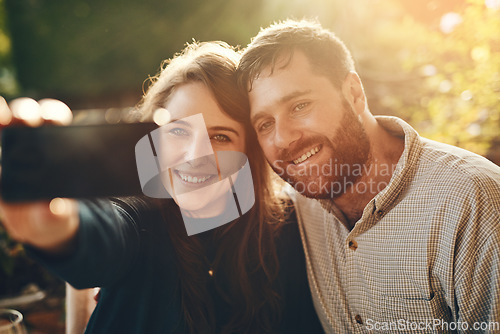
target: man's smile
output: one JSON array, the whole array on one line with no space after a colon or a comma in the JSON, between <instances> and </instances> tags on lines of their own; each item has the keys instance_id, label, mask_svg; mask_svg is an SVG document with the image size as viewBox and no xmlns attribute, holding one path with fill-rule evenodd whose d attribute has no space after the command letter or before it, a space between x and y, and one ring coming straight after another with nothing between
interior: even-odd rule
<instances>
[{"instance_id":1,"label":"man's smile","mask_svg":"<svg viewBox=\"0 0 500 334\"><path fill-rule=\"evenodd\" d=\"M320 145L311 149L304 153L299 157L298 158L293 160L293 163L296 165L301 163L305 161L311 157L312 156L319 152L322 146Z\"/></svg>"}]
</instances>

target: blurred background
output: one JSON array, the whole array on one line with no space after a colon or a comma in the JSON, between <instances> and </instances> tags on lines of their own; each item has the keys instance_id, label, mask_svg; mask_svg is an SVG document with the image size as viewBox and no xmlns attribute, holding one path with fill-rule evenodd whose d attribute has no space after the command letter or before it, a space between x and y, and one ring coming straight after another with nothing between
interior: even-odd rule
<instances>
[{"instance_id":1,"label":"blurred background","mask_svg":"<svg viewBox=\"0 0 500 334\"><path fill-rule=\"evenodd\" d=\"M408 120L422 135L472 150L499 163L500 78L500 0L311 0L307 1L293 0L159 0L139 1L117 0L68 0L63 2L44 0L0 0L0 94L9 99L19 96L29 96L36 99L50 97L62 100L74 110L91 109L130 108L140 100L144 81L158 71L161 60L169 58L189 41L221 40L244 47L261 27L284 18L317 18L324 26L332 29L351 48L357 63L357 68L365 86L372 112L376 114L393 114Z\"/></svg>"},{"instance_id":2,"label":"blurred background","mask_svg":"<svg viewBox=\"0 0 500 334\"><path fill-rule=\"evenodd\" d=\"M0 0L0 94L9 99L19 96L29 96L36 99L50 97L62 100L74 110L131 108L140 100L144 81L158 71L161 60L169 58L189 41L221 40L244 47L261 27L284 18L316 18L344 40L353 53L368 96L372 112L376 114L393 114L408 120L422 135L466 148L499 162L500 78L500 0L308 0L258 0L251 2L244 0L153 0L145 1L111 0L104 1L80 0L53 1L45 0Z\"/></svg>"},{"instance_id":3,"label":"blurred background","mask_svg":"<svg viewBox=\"0 0 500 334\"><path fill-rule=\"evenodd\" d=\"M156 74L163 59L169 58L189 41L223 40L243 48L261 27L284 18L317 18L324 27L332 29L351 49L373 113L395 115L407 120L424 136L471 150L500 165L500 0L305 0L151 0L147 1L113 0L72 0L60 1L38 0L0 0L0 94L9 100L19 96L29 96L36 99L48 97L62 100L75 111L94 110L113 122L113 111L130 109L140 100L145 79ZM15 255L23 250L0 235L0 280L6 282L16 271ZM0 296L11 294L26 283L9 285L0 281Z\"/></svg>"}]
</instances>

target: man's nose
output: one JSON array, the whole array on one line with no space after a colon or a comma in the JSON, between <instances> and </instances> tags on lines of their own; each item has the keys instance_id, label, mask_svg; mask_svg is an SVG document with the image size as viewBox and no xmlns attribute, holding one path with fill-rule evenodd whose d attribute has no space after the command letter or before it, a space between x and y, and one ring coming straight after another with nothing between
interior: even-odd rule
<instances>
[{"instance_id":1,"label":"man's nose","mask_svg":"<svg viewBox=\"0 0 500 334\"><path fill-rule=\"evenodd\" d=\"M281 120L275 122L275 128L274 143L276 147L286 149L292 144L298 140L299 140L301 136L301 132L299 128L291 121L285 121Z\"/></svg>"}]
</instances>

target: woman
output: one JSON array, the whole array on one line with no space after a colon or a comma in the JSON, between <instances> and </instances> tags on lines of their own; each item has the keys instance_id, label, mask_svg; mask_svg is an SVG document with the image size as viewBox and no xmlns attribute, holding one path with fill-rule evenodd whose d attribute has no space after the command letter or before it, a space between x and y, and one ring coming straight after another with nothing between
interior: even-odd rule
<instances>
[{"instance_id":1,"label":"woman","mask_svg":"<svg viewBox=\"0 0 500 334\"><path fill-rule=\"evenodd\" d=\"M193 154L201 144L185 150L180 146L173 146L183 152L177 157L169 155L170 145L158 154L163 183L174 199L155 200L143 197L78 201L78 210L74 201L53 201L51 211L46 203L26 204L21 214L8 205L2 204L7 227L15 237L26 243L31 254L53 271L77 288L102 287L99 301L87 327L86 333L286 333L321 332L308 289L303 253L297 227L287 216L284 203L273 195L268 167L246 122L247 108L246 98L236 89L234 74L239 58L238 53L223 43L191 44L180 54L166 64L147 92L140 106L143 112L150 117L166 109L175 126L166 128L166 135L182 139L189 129L177 126L191 117L202 114L211 147L204 150L210 156L222 151L237 151L245 153L250 163L256 200L254 206L240 217L217 228L189 236L184 225L186 220L219 217L228 211L229 200L203 203L208 195L185 201L178 200L183 195L199 190L199 182L218 187L222 180L220 171L217 179L206 170L215 166L204 153ZM217 195L233 189L226 188L210 194L210 199L228 198ZM29 210L42 212L35 221L30 221ZM216 208L208 214L206 207Z\"/></svg>"}]
</instances>

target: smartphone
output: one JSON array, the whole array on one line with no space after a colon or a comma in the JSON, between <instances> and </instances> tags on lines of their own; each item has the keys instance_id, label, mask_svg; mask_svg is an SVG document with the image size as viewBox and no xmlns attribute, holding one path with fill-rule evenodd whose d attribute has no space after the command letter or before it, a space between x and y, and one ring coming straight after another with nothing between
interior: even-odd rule
<instances>
[{"instance_id":1,"label":"smartphone","mask_svg":"<svg viewBox=\"0 0 500 334\"><path fill-rule=\"evenodd\" d=\"M135 154L135 144L144 136L159 126L153 123L129 123L126 124L78 125L66 126L12 127L2 130L1 147L2 151L0 189L2 199L9 202L30 201L59 197L80 198L135 195L142 193L138 175Z\"/></svg>"}]
</instances>

